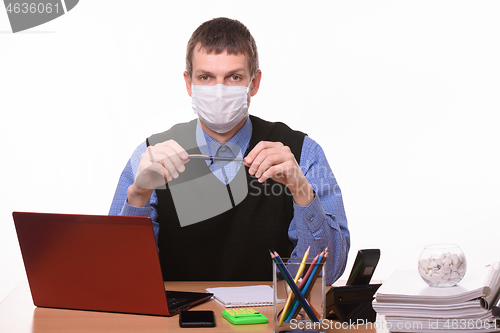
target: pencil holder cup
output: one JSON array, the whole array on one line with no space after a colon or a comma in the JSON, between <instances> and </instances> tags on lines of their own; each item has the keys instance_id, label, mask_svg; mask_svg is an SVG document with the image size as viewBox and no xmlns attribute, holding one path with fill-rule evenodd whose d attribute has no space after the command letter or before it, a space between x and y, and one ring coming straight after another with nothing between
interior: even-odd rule
<instances>
[{"instance_id":1,"label":"pencil holder cup","mask_svg":"<svg viewBox=\"0 0 500 333\"><path fill-rule=\"evenodd\" d=\"M274 332L291 331L310 331L323 332L329 327L325 327L327 321L325 318L326 290L325 279L325 265L323 263L313 263L313 259L306 260L304 269L300 268L302 260L300 258L294 259L282 258L283 265L277 263L273 260L273 322ZM299 279L295 285L300 291L300 296L296 295L289 283L285 268L292 280L302 271Z\"/></svg>"}]
</instances>

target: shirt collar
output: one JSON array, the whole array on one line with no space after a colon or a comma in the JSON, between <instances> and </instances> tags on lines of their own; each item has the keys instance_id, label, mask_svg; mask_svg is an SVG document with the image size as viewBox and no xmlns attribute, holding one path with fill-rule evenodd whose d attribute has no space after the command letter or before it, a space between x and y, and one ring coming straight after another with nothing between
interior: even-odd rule
<instances>
[{"instance_id":1,"label":"shirt collar","mask_svg":"<svg viewBox=\"0 0 500 333\"><path fill-rule=\"evenodd\" d=\"M243 156L248 148L252 132L252 125L251 121L248 116L247 119L242 127L225 145L229 147L233 153L235 157L245 157ZM207 155L213 156L222 145L202 130L199 119L197 123L196 134L196 141L201 153Z\"/></svg>"}]
</instances>

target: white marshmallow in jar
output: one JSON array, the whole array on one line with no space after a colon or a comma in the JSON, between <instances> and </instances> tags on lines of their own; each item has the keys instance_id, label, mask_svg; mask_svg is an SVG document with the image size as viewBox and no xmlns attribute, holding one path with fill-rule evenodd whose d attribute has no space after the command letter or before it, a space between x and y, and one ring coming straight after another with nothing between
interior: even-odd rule
<instances>
[{"instance_id":1,"label":"white marshmallow in jar","mask_svg":"<svg viewBox=\"0 0 500 333\"><path fill-rule=\"evenodd\" d=\"M419 257L418 268L420 275L424 281L432 287L450 287L459 283L466 273L467 265L465 255L459 246L455 244L436 244L432 245L426 246Z\"/></svg>"}]
</instances>

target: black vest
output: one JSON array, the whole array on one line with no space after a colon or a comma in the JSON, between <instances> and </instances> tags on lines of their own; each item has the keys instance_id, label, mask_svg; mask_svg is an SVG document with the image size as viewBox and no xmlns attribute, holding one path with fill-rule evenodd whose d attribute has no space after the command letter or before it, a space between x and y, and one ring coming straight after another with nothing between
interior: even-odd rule
<instances>
[{"instance_id":1,"label":"black vest","mask_svg":"<svg viewBox=\"0 0 500 333\"><path fill-rule=\"evenodd\" d=\"M293 246L288 237L288 229L293 216L293 198L285 186L270 179L260 185L255 177L248 174L248 168L242 166L234 179L226 186L214 176L203 160L192 159L185 165L186 170L176 179L164 186L156 189L160 229L158 243L160 259L164 280L219 281L272 281L272 261L268 250L273 248L283 257L290 256ZM291 129L283 123L272 123L250 115L253 128L248 150L244 157L261 141L278 141L289 147L299 164L305 134ZM168 131L154 135L147 139L148 146L171 139L175 140L189 153L200 153L196 143L196 119L188 123L177 124ZM189 216L193 219L207 211L209 218L181 227L178 216ZM234 185L246 179L246 195ZM207 205L203 202L203 209L196 209L202 200L208 200L211 204ZM216 207L222 212L210 211L209 207ZM179 202L179 197L186 198L184 204ZM184 212L177 212L176 207ZM173 195L176 199L175 205Z\"/></svg>"}]
</instances>

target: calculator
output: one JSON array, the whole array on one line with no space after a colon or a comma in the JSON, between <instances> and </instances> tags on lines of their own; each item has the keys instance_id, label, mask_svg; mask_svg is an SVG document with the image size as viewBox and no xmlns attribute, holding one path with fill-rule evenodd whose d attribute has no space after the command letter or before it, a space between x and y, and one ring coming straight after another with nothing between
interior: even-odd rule
<instances>
[{"instance_id":1,"label":"calculator","mask_svg":"<svg viewBox=\"0 0 500 333\"><path fill-rule=\"evenodd\" d=\"M251 308L236 308L234 309L222 310L222 316L227 319L231 323L236 325L249 324L256 324L267 323L268 321L267 317L255 310Z\"/></svg>"}]
</instances>

